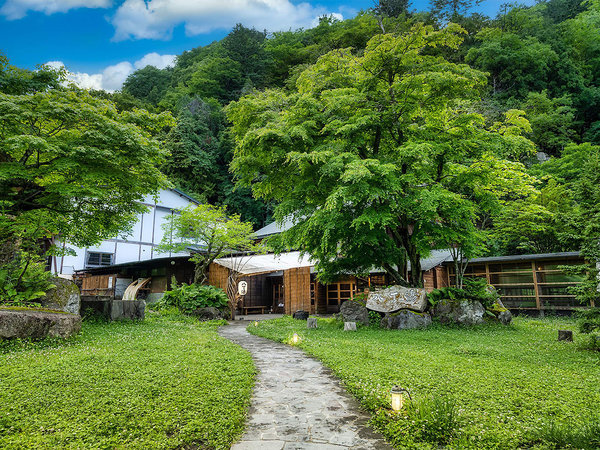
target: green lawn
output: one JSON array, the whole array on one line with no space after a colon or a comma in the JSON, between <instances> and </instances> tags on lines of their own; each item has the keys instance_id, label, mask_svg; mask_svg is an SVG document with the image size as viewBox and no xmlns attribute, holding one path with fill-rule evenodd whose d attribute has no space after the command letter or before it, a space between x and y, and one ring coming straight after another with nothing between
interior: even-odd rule
<instances>
[{"instance_id":1,"label":"green lawn","mask_svg":"<svg viewBox=\"0 0 600 450\"><path fill-rule=\"evenodd\" d=\"M64 343L49 341L33 344L0 343L0 449L63 448L228 448L232 441L241 434L254 380L255 371L249 353L217 335L215 323L200 324L197 320L175 316L153 316L140 323L84 323L82 334Z\"/></svg>"},{"instance_id":2,"label":"green lawn","mask_svg":"<svg viewBox=\"0 0 600 450\"><path fill-rule=\"evenodd\" d=\"M431 430L444 421L444 414L418 416L413 412L394 413L389 410L389 390L395 383L408 388L415 399L425 405L429 398L429 409L442 408L446 400L454 401L458 420L451 438L444 443L456 448L509 448L526 447L545 448L577 446L596 448L600 442L600 423L598 419L600 400L600 354L578 350L576 343L557 342L557 329L576 329L574 322L568 319L539 319L516 318L510 327L493 324L469 328L435 326L426 330L408 330L404 331L361 328L355 333L342 331L340 324L328 319L319 319L319 329L308 330L305 323L287 317L248 327L251 333L286 343L295 331L300 335L300 348L318 358L345 382L346 386L373 414L372 421L395 447L435 448L441 443ZM576 334L576 340L584 338Z\"/></svg>"}]
</instances>

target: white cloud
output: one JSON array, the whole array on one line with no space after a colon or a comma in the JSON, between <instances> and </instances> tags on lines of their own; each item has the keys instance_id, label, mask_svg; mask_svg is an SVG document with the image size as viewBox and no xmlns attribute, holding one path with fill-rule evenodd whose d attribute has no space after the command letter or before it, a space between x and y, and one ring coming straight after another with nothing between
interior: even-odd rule
<instances>
[{"instance_id":1,"label":"white cloud","mask_svg":"<svg viewBox=\"0 0 600 450\"><path fill-rule=\"evenodd\" d=\"M342 21L343 19L343 15L340 13L330 13L332 14L327 14L327 16L333 19L339 20ZM322 16L317 16L319 17L315 17L311 23L311 27L315 27L319 25L319 22Z\"/></svg>"},{"instance_id":2,"label":"white cloud","mask_svg":"<svg viewBox=\"0 0 600 450\"><path fill-rule=\"evenodd\" d=\"M177 25L184 23L187 35L195 35L209 32L216 29L227 29L239 22L248 27L254 27L261 30L266 29L270 31L311 27L315 18L330 13L322 7L314 7L308 3L295 4L288 0L203 0L199 1L181 0L125 0L123 4L119 7L111 21L115 28L114 40L137 39L168 39ZM335 16L341 18L340 14Z\"/></svg>"},{"instance_id":3,"label":"white cloud","mask_svg":"<svg viewBox=\"0 0 600 450\"><path fill-rule=\"evenodd\" d=\"M60 12L66 12L72 9L85 7L86 8L107 8L112 6L112 0L7 0L0 9L0 15L4 16L9 20L21 19L30 11L42 12L48 15Z\"/></svg>"},{"instance_id":4,"label":"white cloud","mask_svg":"<svg viewBox=\"0 0 600 450\"><path fill-rule=\"evenodd\" d=\"M134 63L135 69L141 69L149 65L153 66L159 69L163 69L170 66L174 66L176 55L168 55L170 54L161 55L155 52L147 54L142 58Z\"/></svg>"},{"instance_id":5,"label":"white cloud","mask_svg":"<svg viewBox=\"0 0 600 450\"><path fill-rule=\"evenodd\" d=\"M127 77L136 70L151 65L161 69L173 65L175 59L175 55L161 55L154 52L146 55L139 60L132 63L125 61L112 65L106 67L102 72L94 74L90 74L83 72L68 72L67 80L74 83L80 87L86 89L102 89L111 92L121 89L122 86ZM44 64L54 68L66 67L62 61L50 61Z\"/></svg>"},{"instance_id":6,"label":"white cloud","mask_svg":"<svg viewBox=\"0 0 600 450\"><path fill-rule=\"evenodd\" d=\"M120 63L106 67L102 73L102 89L109 91L114 91L120 89L122 85L128 76L134 71L134 66L129 62L125 61Z\"/></svg>"}]
</instances>

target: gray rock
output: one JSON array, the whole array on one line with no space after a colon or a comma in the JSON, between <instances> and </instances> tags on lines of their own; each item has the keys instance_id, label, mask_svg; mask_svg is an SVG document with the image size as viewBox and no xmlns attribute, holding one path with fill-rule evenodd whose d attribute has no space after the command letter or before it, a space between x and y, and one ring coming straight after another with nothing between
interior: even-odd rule
<instances>
[{"instance_id":1,"label":"gray rock","mask_svg":"<svg viewBox=\"0 0 600 450\"><path fill-rule=\"evenodd\" d=\"M401 286L392 286L384 289L380 289L369 292L367 299L366 307L371 310L386 313L397 311L403 309L409 309L421 312L425 311L428 305L426 289L420 288L408 288Z\"/></svg>"},{"instance_id":2,"label":"gray rock","mask_svg":"<svg viewBox=\"0 0 600 450\"><path fill-rule=\"evenodd\" d=\"M309 316L309 314L307 311L299 310L293 314L293 318L299 320L307 320Z\"/></svg>"},{"instance_id":3,"label":"gray rock","mask_svg":"<svg viewBox=\"0 0 600 450\"><path fill-rule=\"evenodd\" d=\"M428 313L420 313L408 310L404 310L393 314L388 313L382 318L381 325L382 328L395 329L404 329L423 328L429 326L432 322L431 315Z\"/></svg>"},{"instance_id":4,"label":"gray rock","mask_svg":"<svg viewBox=\"0 0 600 450\"><path fill-rule=\"evenodd\" d=\"M511 323L512 319L512 313L508 310L503 310L505 311L500 312L497 317L500 322L504 325L508 325Z\"/></svg>"},{"instance_id":5,"label":"gray rock","mask_svg":"<svg viewBox=\"0 0 600 450\"><path fill-rule=\"evenodd\" d=\"M482 304L477 301L460 301L442 300L434 307L434 315L439 318L442 323L447 323L451 322L463 325L473 325L483 323L484 319L485 310Z\"/></svg>"},{"instance_id":6,"label":"gray rock","mask_svg":"<svg viewBox=\"0 0 600 450\"><path fill-rule=\"evenodd\" d=\"M356 322L345 322L344 325L344 331L357 331L357 329Z\"/></svg>"},{"instance_id":7,"label":"gray rock","mask_svg":"<svg viewBox=\"0 0 600 450\"><path fill-rule=\"evenodd\" d=\"M81 297L79 287L71 281L66 279L57 277L52 279L51 281L56 287L49 290L46 295L39 300L43 308L67 312L73 314L80 314Z\"/></svg>"},{"instance_id":8,"label":"gray rock","mask_svg":"<svg viewBox=\"0 0 600 450\"><path fill-rule=\"evenodd\" d=\"M204 321L215 320L224 318L224 313L218 309L214 307L206 307L195 310L192 314L193 316L198 318L200 321Z\"/></svg>"},{"instance_id":9,"label":"gray rock","mask_svg":"<svg viewBox=\"0 0 600 450\"><path fill-rule=\"evenodd\" d=\"M39 311L33 310L16 310L0 309L0 338L9 339L17 338L38 340L47 337L57 337L66 338L78 333L81 329L81 317L78 315L67 313Z\"/></svg>"},{"instance_id":10,"label":"gray rock","mask_svg":"<svg viewBox=\"0 0 600 450\"><path fill-rule=\"evenodd\" d=\"M361 302L353 300L348 300L341 304L340 311L341 318L345 322L359 322L367 327L369 324L369 316L367 307Z\"/></svg>"},{"instance_id":11,"label":"gray rock","mask_svg":"<svg viewBox=\"0 0 600 450\"><path fill-rule=\"evenodd\" d=\"M317 322L317 318L308 318L307 321L307 328L315 328L315 330L318 326Z\"/></svg>"}]
</instances>

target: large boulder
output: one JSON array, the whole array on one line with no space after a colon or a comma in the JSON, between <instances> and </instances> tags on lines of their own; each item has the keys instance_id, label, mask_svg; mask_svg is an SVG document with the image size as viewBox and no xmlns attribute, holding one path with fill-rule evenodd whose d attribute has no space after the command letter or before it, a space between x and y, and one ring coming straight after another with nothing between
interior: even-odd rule
<instances>
[{"instance_id":1,"label":"large boulder","mask_svg":"<svg viewBox=\"0 0 600 450\"><path fill-rule=\"evenodd\" d=\"M55 277L51 281L56 287L49 290L44 297L39 300L43 308L67 312L73 314L79 314L81 301L80 290L78 286L72 281L63 278Z\"/></svg>"},{"instance_id":2,"label":"large boulder","mask_svg":"<svg viewBox=\"0 0 600 450\"><path fill-rule=\"evenodd\" d=\"M430 314L417 312L409 310L403 310L397 313L388 313L381 319L381 327L391 329L403 329L424 328L432 324L432 320Z\"/></svg>"},{"instance_id":3,"label":"large boulder","mask_svg":"<svg viewBox=\"0 0 600 450\"><path fill-rule=\"evenodd\" d=\"M479 324L484 322L485 309L479 301L471 301L467 300L463 301L454 301L447 299L439 302L434 309L434 315L439 318L442 323L455 323L463 325L472 325Z\"/></svg>"},{"instance_id":4,"label":"large boulder","mask_svg":"<svg viewBox=\"0 0 600 450\"><path fill-rule=\"evenodd\" d=\"M224 319L224 313L218 309L214 307L207 307L203 308L200 308L192 312L192 316L197 317L200 321L207 321L220 319Z\"/></svg>"},{"instance_id":5,"label":"large boulder","mask_svg":"<svg viewBox=\"0 0 600 450\"><path fill-rule=\"evenodd\" d=\"M77 333L81 330L81 317L75 314L21 309L0 309L0 338L9 339L17 338L24 339L32 339L36 340L48 337L54 337L67 338Z\"/></svg>"},{"instance_id":6,"label":"large boulder","mask_svg":"<svg viewBox=\"0 0 600 450\"><path fill-rule=\"evenodd\" d=\"M366 306L368 309L384 313L388 313L404 309L408 309L420 312L424 312L428 305L427 294L425 289L421 288L408 288L401 286L393 286L382 289L380 289L369 292L367 299Z\"/></svg>"},{"instance_id":7,"label":"large boulder","mask_svg":"<svg viewBox=\"0 0 600 450\"><path fill-rule=\"evenodd\" d=\"M369 315L367 307L361 302L353 300L348 300L341 304L340 311L341 318L345 322L359 322L367 326L369 325Z\"/></svg>"}]
</instances>

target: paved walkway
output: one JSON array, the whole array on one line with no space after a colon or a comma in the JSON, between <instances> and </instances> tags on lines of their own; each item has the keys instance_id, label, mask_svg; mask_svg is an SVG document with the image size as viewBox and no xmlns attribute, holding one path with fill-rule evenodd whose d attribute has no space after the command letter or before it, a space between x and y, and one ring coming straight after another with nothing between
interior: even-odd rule
<instances>
[{"instance_id":1,"label":"paved walkway","mask_svg":"<svg viewBox=\"0 0 600 450\"><path fill-rule=\"evenodd\" d=\"M249 334L245 329L249 322L241 321L219 328L219 334L250 351L259 372L257 378L245 433L240 441L232 446L232 450L265 450L312 449L318 450L361 449L389 449L380 436L374 433L367 425L368 416L360 410L358 402L345 391L338 380L319 362L298 349Z\"/></svg>"}]
</instances>

